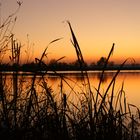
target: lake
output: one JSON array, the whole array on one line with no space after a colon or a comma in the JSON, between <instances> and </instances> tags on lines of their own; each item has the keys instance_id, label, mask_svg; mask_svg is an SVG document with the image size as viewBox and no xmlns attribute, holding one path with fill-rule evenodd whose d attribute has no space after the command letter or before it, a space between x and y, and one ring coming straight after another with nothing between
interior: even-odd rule
<instances>
[{"instance_id":1,"label":"lake","mask_svg":"<svg viewBox=\"0 0 140 140\"><path fill-rule=\"evenodd\" d=\"M55 73L51 72L48 72L44 77L45 81L47 82L48 86L52 88L53 93L57 93L59 94L61 92L65 93L70 100L77 100L75 96L81 96L82 91L84 93L86 89L84 89L87 84L87 80L85 83L84 81L80 71L60 71ZM116 80L115 86L114 90L115 92L114 96L117 96L118 92L121 90L122 84L124 81L124 86L123 90L124 90L127 101L127 102L135 105L140 108L140 88L139 90L140 82L140 70L131 71L129 70L127 71L121 71L118 76ZM88 76L90 84L91 89L94 96L97 93L95 89L99 88L98 87L100 77L101 73L100 71L88 71ZM22 90L24 89L24 93L30 88L30 84L33 76L31 73L24 73L20 72L19 74L20 84L19 82L20 86L22 85ZM101 85L100 92L103 95L105 92L112 78L116 72L117 71L106 71L104 75L103 81ZM37 75L36 82L36 89L40 95L42 92L41 85L42 81L41 79L41 75ZM12 73L6 73L4 72L5 75L7 75L7 86L10 86L10 80L12 84ZM22 84L21 83L21 78L22 80Z\"/></svg>"},{"instance_id":2,"label":"lake","mask_svg":"<svg viewBox=\"0 0 140 140\"><path fill-rule=\"evenodd\" d=\"M124 83L124 88L123 88L125 92L126 98L129 104L130 103L135 105L138 107L140 107L140 88L139 90L140 82L140 70L131 71L129 70L125 71L125 70L120 72L116 80L115 89L115 93L119 92L122 86L123 81ZM75 88L73 89L77 91L81 90L81 86L83 85L81 73L79 72L73 71L71 72L62 72L67 82L70 83L71 86ZM98 87L100 77L101 73L100 71L88 71L88 75L91 87L93 91L93 95L95 91L96 92L94 89ZM117 72L115 71L106 71L104 75L104 79L102 84L101 87L101 93L104 93L107 87L112 79L113 75ZM47 75L48 79L48 81L53 88L54 86L54 90L56 90L59 88L60 84L60 80L59 76L55 75ZM71 91L68 85L64 82L63 87L64 85L64 92L68 93Z\"/></svg>"}]
</instances>

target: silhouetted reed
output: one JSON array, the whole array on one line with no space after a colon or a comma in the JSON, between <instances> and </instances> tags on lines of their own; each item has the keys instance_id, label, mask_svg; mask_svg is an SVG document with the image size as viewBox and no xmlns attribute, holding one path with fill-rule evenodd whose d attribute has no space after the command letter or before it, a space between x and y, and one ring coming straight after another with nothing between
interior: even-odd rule
<instances>
[{"instance_id":1,"label":"silhouetted reed","mask_svg":"<svg viewBox=\"0 0 140 140\"><path fill-rule=\"evenodd\" d=\"M72 38L72 44L75 50L83 79L81 79L82 86L77 85L76 81L72 81L68 76L53 70L51 72L58 76L60 81L59 88L57 91L53 91L53 86L50 87L45 75L48 73L48 66L45 62L45 58L47 54L47 50L50 45L55 42L61 40L59 39L53 40L45 49L40 58L41 59L35 58L35 60L39 68L43 65L46 70L40 71L40 68L33 71L31 79L26 79L26 75L20 77L18 74L18 66L20 61L21 45L14 40L12 35L11 40L11 50L12 54L10 58L12 63L15 67L12 75L10 80L6 78L8 77L1 72L0 75L0 136L3 138L11 139L31 140L29 139L42 140L55 140L59 139L63 140L80 140L84 139L91 140L108 140L112 139L117 140L138 140L140 137L139 129L140 113L139 109L134 105L127 103L125 95L124 87L124 83L122 83L122 86L118 93L115 89L117 78L122 68L125 64L127 60L122 63L114 75L103 93L101 93L101 85L104 81L105 69L112 54L115 46L114 43L104 65L100 78L98 86L94 90L91 88L91 84L88 77L88 72L84 68L84 59L77 40L71 25L69 21L68 23L71 32ZM75 87L71 85L69 81L74 82L75 86L79 86L80 91L75 91ZM64 83L70 88L70 92L64 90ZM132 112L131 108L136 108L136 115ZM75 96L75 102L70 99L71 93L74 98ZM41 74L40 78L37 77L39 72ZM59 61L65 57L63 57L55 61ZM11 85L7 82L9 82L13 85L10 87L7 85Z\"/></svg>"}]
</instances>

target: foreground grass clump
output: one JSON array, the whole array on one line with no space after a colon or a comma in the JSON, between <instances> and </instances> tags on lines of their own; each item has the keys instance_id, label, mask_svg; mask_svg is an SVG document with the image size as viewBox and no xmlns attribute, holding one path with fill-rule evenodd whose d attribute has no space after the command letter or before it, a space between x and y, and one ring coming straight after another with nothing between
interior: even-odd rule
<instances>
[{"instance_id":1,"label":"foreground grass clump","mask_svg":"<svg viewBox=\"0 0 140 140\"><path fill-rule=\"evenodd\" d=\"M47 73L47 64L44 63L44 58L46 55L47 47L44 51L40 59L35 59L39 67L43 65L46 69L45 73L43 72L39 79L38 76L38 71L34 72L32 77L28 78L28 80L26 76L22 75L19 76L18 66L20 57L20 52L21 46L16 41L11 38L12 42L12 53L11 60L15 67L15 71L12 73L10 78L6 75L0 71L0 137L4 139L11 139L30 140L32 139L37 140L67 140L65 139L72 140L111 140L109 139L118 140L140 140L139 125L140 111L135 105L127 104L125 94L123 88L124 82L120 90L116 96L115 89L115 84L119 73L121 69L124 65L127 60L122 63L118 69L107 87L105 92L101 94L101 83L102 85L105 69L108 64L109 59L114 49L114 43L104 65L100 78L98 86L94 91L91 87L91 84L89 80L87 71L84 71L84 66L85 62L77 40L73 31L70 23L68 22L72 36L72 43L75 49L78 61L80 66L83 86L78 94L74 89L69 83L67 78L62 74L58 73L54 70L53 72L60 77L60 89L56 92L53 91L53 87L50 87L45 76ZM63 82L68 85L71 90L72 96L77 96L76 101L71 101L68 94L63 89ZM131 111L130 107L135 107L137 111L136 115L133 115ZM60 39L56 39L49 44L59 40Z\"/></svg>"}]
</instances>

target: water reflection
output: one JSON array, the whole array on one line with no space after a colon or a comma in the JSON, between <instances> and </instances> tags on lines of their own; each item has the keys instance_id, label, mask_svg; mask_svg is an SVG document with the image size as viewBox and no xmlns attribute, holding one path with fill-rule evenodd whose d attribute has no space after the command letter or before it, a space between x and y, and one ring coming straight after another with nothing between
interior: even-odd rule
<instances>
[{"instance_id":1,"label":"water reflection","mask_svg":"<svg viewBox=\"0 0 140 140\"><path fill-rule=\"evenodd\" d=\"M65 72L61 71L56 73L47 72L49 73L44 76L44 79L52 89L54 93L57 93L61 91L61 79L63 83L63 92L67 94L71 97L69 98L74 100L75 93L76 94L82 92L84 92L84 88L83 81L84 76L80 73L82 72L73 71L69 71ZM119 89L120 89L123 81L124 81L124 88L128 102L129 102L138 106L139 108L140 106L140 92L139 88L140 78L140 71L121 71L118 76L116 82L115 89L116 94ZM24 73L20 72L18 76L18 82L20 89L18 90L22 93L19 94L23 96L29 89L32 83L33 74L31 73ZM101 72L97 71L88 71L88 76L93 92L95 92L95 88L99 87L98 86L101 75ZM116 72L117 71L108 71L104 73L103 81L102 82L101 93L104 93L111 80ZM4 76L5 74L6 80L5 85L7 86L9 91L12 90L12 73L8 72L10 73L3 73ZM37 77L35 85L38 92L39 93L41 94L42 92L41 86L42 82L41 79L42 81L41 75L37 75Z\"/></svg>"},{"instance_id":2,"label":"water reflection","mask_svg":"<svg viewBox=\"0 0 140 140\"><path fill-rule=\"evenodd\" d=\"M139 87L140 79L140 71L121 71L118 76L116 80L116 87L115 85L116 93L120 89L123 81L124 81L124 88L126 95L126 97L129 103L136 104L134 105L140 106L140 99L139 101L140 95ZM77 83L75 87L74 89L77 90L79 90L79 88L76 88L76 86L78 87L82 85L83 78L80 72L70 72L66 73L65 71L64 76L69 78ZM98 87L99 82L101 74L101 72L97 71L89 71L88 74L89 79L91 86L93 89ZM108 71L104 73L104 77L103 78L101 90L104 91L105 91L108 85L112 79L116 72L117 71ZM54 82L56 86L57 85L59 80L59 77L49 76L50 83ZM64 85L65 90L69 90L70 89L66 89L65 84ZM75 84L71 82L70 84L73 85Z\"/></svg>"}]
</instances>

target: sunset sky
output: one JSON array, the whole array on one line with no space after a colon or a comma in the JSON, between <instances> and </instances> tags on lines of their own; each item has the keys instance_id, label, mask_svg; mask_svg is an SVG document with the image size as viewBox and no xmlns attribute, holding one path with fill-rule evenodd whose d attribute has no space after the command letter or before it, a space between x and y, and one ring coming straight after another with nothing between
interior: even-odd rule
<instances>
[{"instance_id":1,"label":"sunset sky","mask_svg":"<svg viewBox=\"0 0 140 140\"><path fill-rule=\"evenodd\" d=\"M89 62L96 61L102 56L107 56L110 50L113 43L115 43L115 48L114 53L112 59L117 62L121 62L127 58L132 56L140 64L140 0L22 0L23 2L22 6L17 14L17 21L15 26L13 32L18 40L20 40L26 50L27 38L27 34L32 47L30 50L31 56L33 53L35 57L39 57L47 45L53 40L57 38L64 38L52 44L51 44L48 50L48 57L58 59L63 56L66 56L65 61L70 60L76 60L74 49L70 41L71 36L69 28L66 22L68 19L71 23L75 33L84 56L85 60ZM2 5L1 10L1 15L3 19L15 10L18 6L15 0L1 0Z\"/></svg>"}]
</instances>

